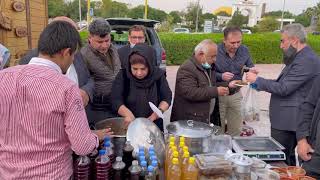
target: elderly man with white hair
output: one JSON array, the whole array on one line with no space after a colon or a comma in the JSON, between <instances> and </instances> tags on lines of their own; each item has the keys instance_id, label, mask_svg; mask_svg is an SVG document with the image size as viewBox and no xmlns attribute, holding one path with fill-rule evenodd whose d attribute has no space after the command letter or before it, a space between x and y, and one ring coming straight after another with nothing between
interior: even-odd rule
<instances>
[{"instance_id":1,"label":"elderly man with white hair","mask_svg":"<svg viewBox=\"0 0 320 180\"><path fill-rule=\"evenodd\" d=\"M193 56L182 65L180 67L177 73L175 93L171 117L171 121L186 120L193 120L207 123L211 123L219 116L219 112L216 107L218 95L219 96L229 95L229 90L228 86L231 88L235 88L234 81L230 82L229 84L225 82L221 83L216 83L216 75L214 63L215 63L217 52L217 45L212 41L207 39L199 43L195 48Z\"/></svg>"},{"instance_id":2,"label":"elderly man with white hair","mask_svg":"<svg viewBox=\"0 0 320 180\"><path fill-rule=\"evenodd\" d=\"M265 91L271 93L270 108L271 136L284 146L286 148L284 151L286 155L288 165L296 165L295 156L295 148L297 144L296 137L296 132L298 128L298 120L302 118L301 106L308 94L314 82L314 78L320 73L320 60L314 52L306 43L307 35L304 28L301 24L292 24L284 27L281 33L281 40L280 47L283 51L283 62L285 66L277 79L273 80L259 77L255 74L250 72L246 74L246 79L254 85L258 91ZM304 137L299 135L298 140Z\"/></svg>"}]
</instances>

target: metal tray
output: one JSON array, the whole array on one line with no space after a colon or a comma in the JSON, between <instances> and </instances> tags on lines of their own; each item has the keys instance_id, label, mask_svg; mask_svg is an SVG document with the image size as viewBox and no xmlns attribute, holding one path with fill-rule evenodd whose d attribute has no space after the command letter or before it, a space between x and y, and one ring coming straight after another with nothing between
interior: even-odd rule
<instances>
[{"instance_id":1,"label":"metal tray","mask_svg":"<svg viewBox=\"0 0 320 180\"><path fill-rule=\"evenodd\" d=\"M285 149L281 144L271 137L234 137L233 139L236 144L244 151L280 151L284 149Z\"/></svg>"}]
</instances>

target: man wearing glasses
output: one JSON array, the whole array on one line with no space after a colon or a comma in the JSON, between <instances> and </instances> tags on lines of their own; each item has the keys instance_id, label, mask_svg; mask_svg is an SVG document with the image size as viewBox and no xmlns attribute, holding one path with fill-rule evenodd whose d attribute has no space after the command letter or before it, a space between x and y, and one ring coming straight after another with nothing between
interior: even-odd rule
<instances>
[{"instance_id":1,"label":"man wearing glasses","mask_svg":"<svg viewBox=\"0 0 320 180\"><path fill-rule=\"evenodd\" d=\"M129 33L128 38L129 44L118 49L118 53L120 58L122 68L127 66L125 65L128 61L128 57L132 48L137 44L141 43L145 43L145 34L146 30L144 26L140 25L135 25L131 27L130 28L128 32Z\"/></svg>"}]
</instances>

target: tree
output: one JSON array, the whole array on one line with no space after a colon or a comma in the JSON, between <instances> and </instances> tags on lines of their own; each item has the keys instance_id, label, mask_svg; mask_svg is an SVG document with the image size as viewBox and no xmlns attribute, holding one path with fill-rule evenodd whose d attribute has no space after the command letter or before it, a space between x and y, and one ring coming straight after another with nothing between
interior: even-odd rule
<instances>
[{"instance_id":1,"label":"tree","mask_svg":"<svg viewBox=\"0 0 320 180\"><path fill-rule=\"evenodd\" d=\"M263 15L263 17L267 17L280 18L282 17L282 11L280 10L278 11L274 11L268 12ZM295 15L294 15L288 11L285 11L284 14L284 18L295 18Z\"/></svg>"},{"instance_id":2,"label":"tree","mask_svg":"<svg viewBox=\"0 0 320 180\"><path fill-rule=\"evenodd\" d=\"M258 31L261 32L271 32L278 29L279 27L279 22L273 17L267 17L263 18L259 23L258 26Z\"/></svg>"},{"instance_id":3,"label":"tree","mask_svg":"<svg viewBox=\"0 0 320 180\"><path fill-rule=\"evenodd\" d=\"M64 11L65 7L64 4L64 0L52 0L48 1L48 14L49 18L52 18L58 16L62 16L64 15Z\"/></svg>"},{"instance_id":4,"label":"tree","mask_svg":"<svg viewBox=\"0 0 320 180\"><path fill-rule=\"evenodd\" d=\"M295 22L298 23L299 23L306 27L310 26L311 20L311 16L310 16L305 13L303 13L299 14L299 15L295 17Z\"/></svg>"},{"instance_id":5,"label":"tree","mask_svg":"<svg viewBox=\"0 0 320 180\"><path fill-rule=\"evenodd\" d=\"M148 8L148 19L150 19L157 20L161 22L166 20L168 15L164 11L153 8L152 9L149 5ZM144 13L145 7L144 5L140 5L136 7L131 9L128 14L128 17L135 18L142 18L144 17Z\"/></svg>"},{"instance_id":6,"label":"tree","mask_svg":"<svg viewBox=\"0 0 320 180\"><path fill-rule=\"evenodd\" d=\"M248 24L248 16L243 16L239 10L237 10L233 15L231 20L228 22L228 26L231 26L244 27L242 26Z\"/></svg>"},{"instance_id":7,"label":"tree","mask_svg":"<svg viewBox=\"0 0 320 180\"><path fill-rule=\"evenodd\" d=\"M224 11L221 11L217 13L216 16L223 16L230 17L230 13L229 15L228 13Z\"/></svg>"},{"instance_id":8,"label":"tree","mask_svg":"<svg viewBox=\"0 0 320 180\"><path fill-rule=\"evenodd\" d=\"M101 11L97 14L100 14L98 15L105 18L107 17L111 17L112 1L110 0L102 0L102 5L99 11Z\"/></svg>"},{"instance_id":9,"label":"tree","mask_svg":"<svg viewBox=\"0 0 320 180\"><path fill-rule=\"evenodd\" d=\"M172 21L173 24L180 23L182 22L181 15L182 14L178 11L173 11L168 14L173 18Z\"/></svg>"},{"instance_id":10,"label":"tree","mask_svg":"<svg viewBox=\"0 0 320 180\"><path fill-rule=\"evenodd\" d=\"M192 2L187 6L187 10L185 15L186 21L191 22L191 25L190 23L189 28L193 29L194 30L196 26L196 23L197 13L199 9L199 18L202 14L203 8L198 6L198 4L193 2Z\"/></svg>"},{"instance_id":11,"label":"tree","mask_svg":"<svg viewBox=\"0 0 320 180\"><path fill-rule=\"evenodd\" d=\"M128 12L129 10L127 4L115 1L112 1L111 11L110 13L110 17L127 17Z\"/></svg>"}]
</instances>

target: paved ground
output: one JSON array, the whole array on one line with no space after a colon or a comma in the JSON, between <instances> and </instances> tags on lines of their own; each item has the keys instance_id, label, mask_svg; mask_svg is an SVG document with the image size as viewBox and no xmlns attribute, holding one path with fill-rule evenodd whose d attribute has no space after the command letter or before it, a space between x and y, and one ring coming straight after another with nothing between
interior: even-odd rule
<instances>
[{"instance_id":1,"label":"paved ground","mask_svg":"<svg viewBox=\"0 0 320 180\"><path fill-rule=\"evenodd\" d=\"M262 92L258 92L258 96L257 100L261 111L260 121L251 122L247 123L254 128L257 135L262 136L268 136L270 135L270 131L269 110L268 110L270 98L270 93ZM259 65L255 66L260 70L259 76L270 79L276 79L277 77L280 73L283 67L283 65ZM179 67L180 66L167 66L167 77L169 84L170 88L174 94L176 75L176 73ZM165 113L165 118L164 123L166 126L169 122L169 120L171 112L171 108ZM242 91L243 95L246 92L246 88L243 88Z\"/></svg>"}]
</instances>

